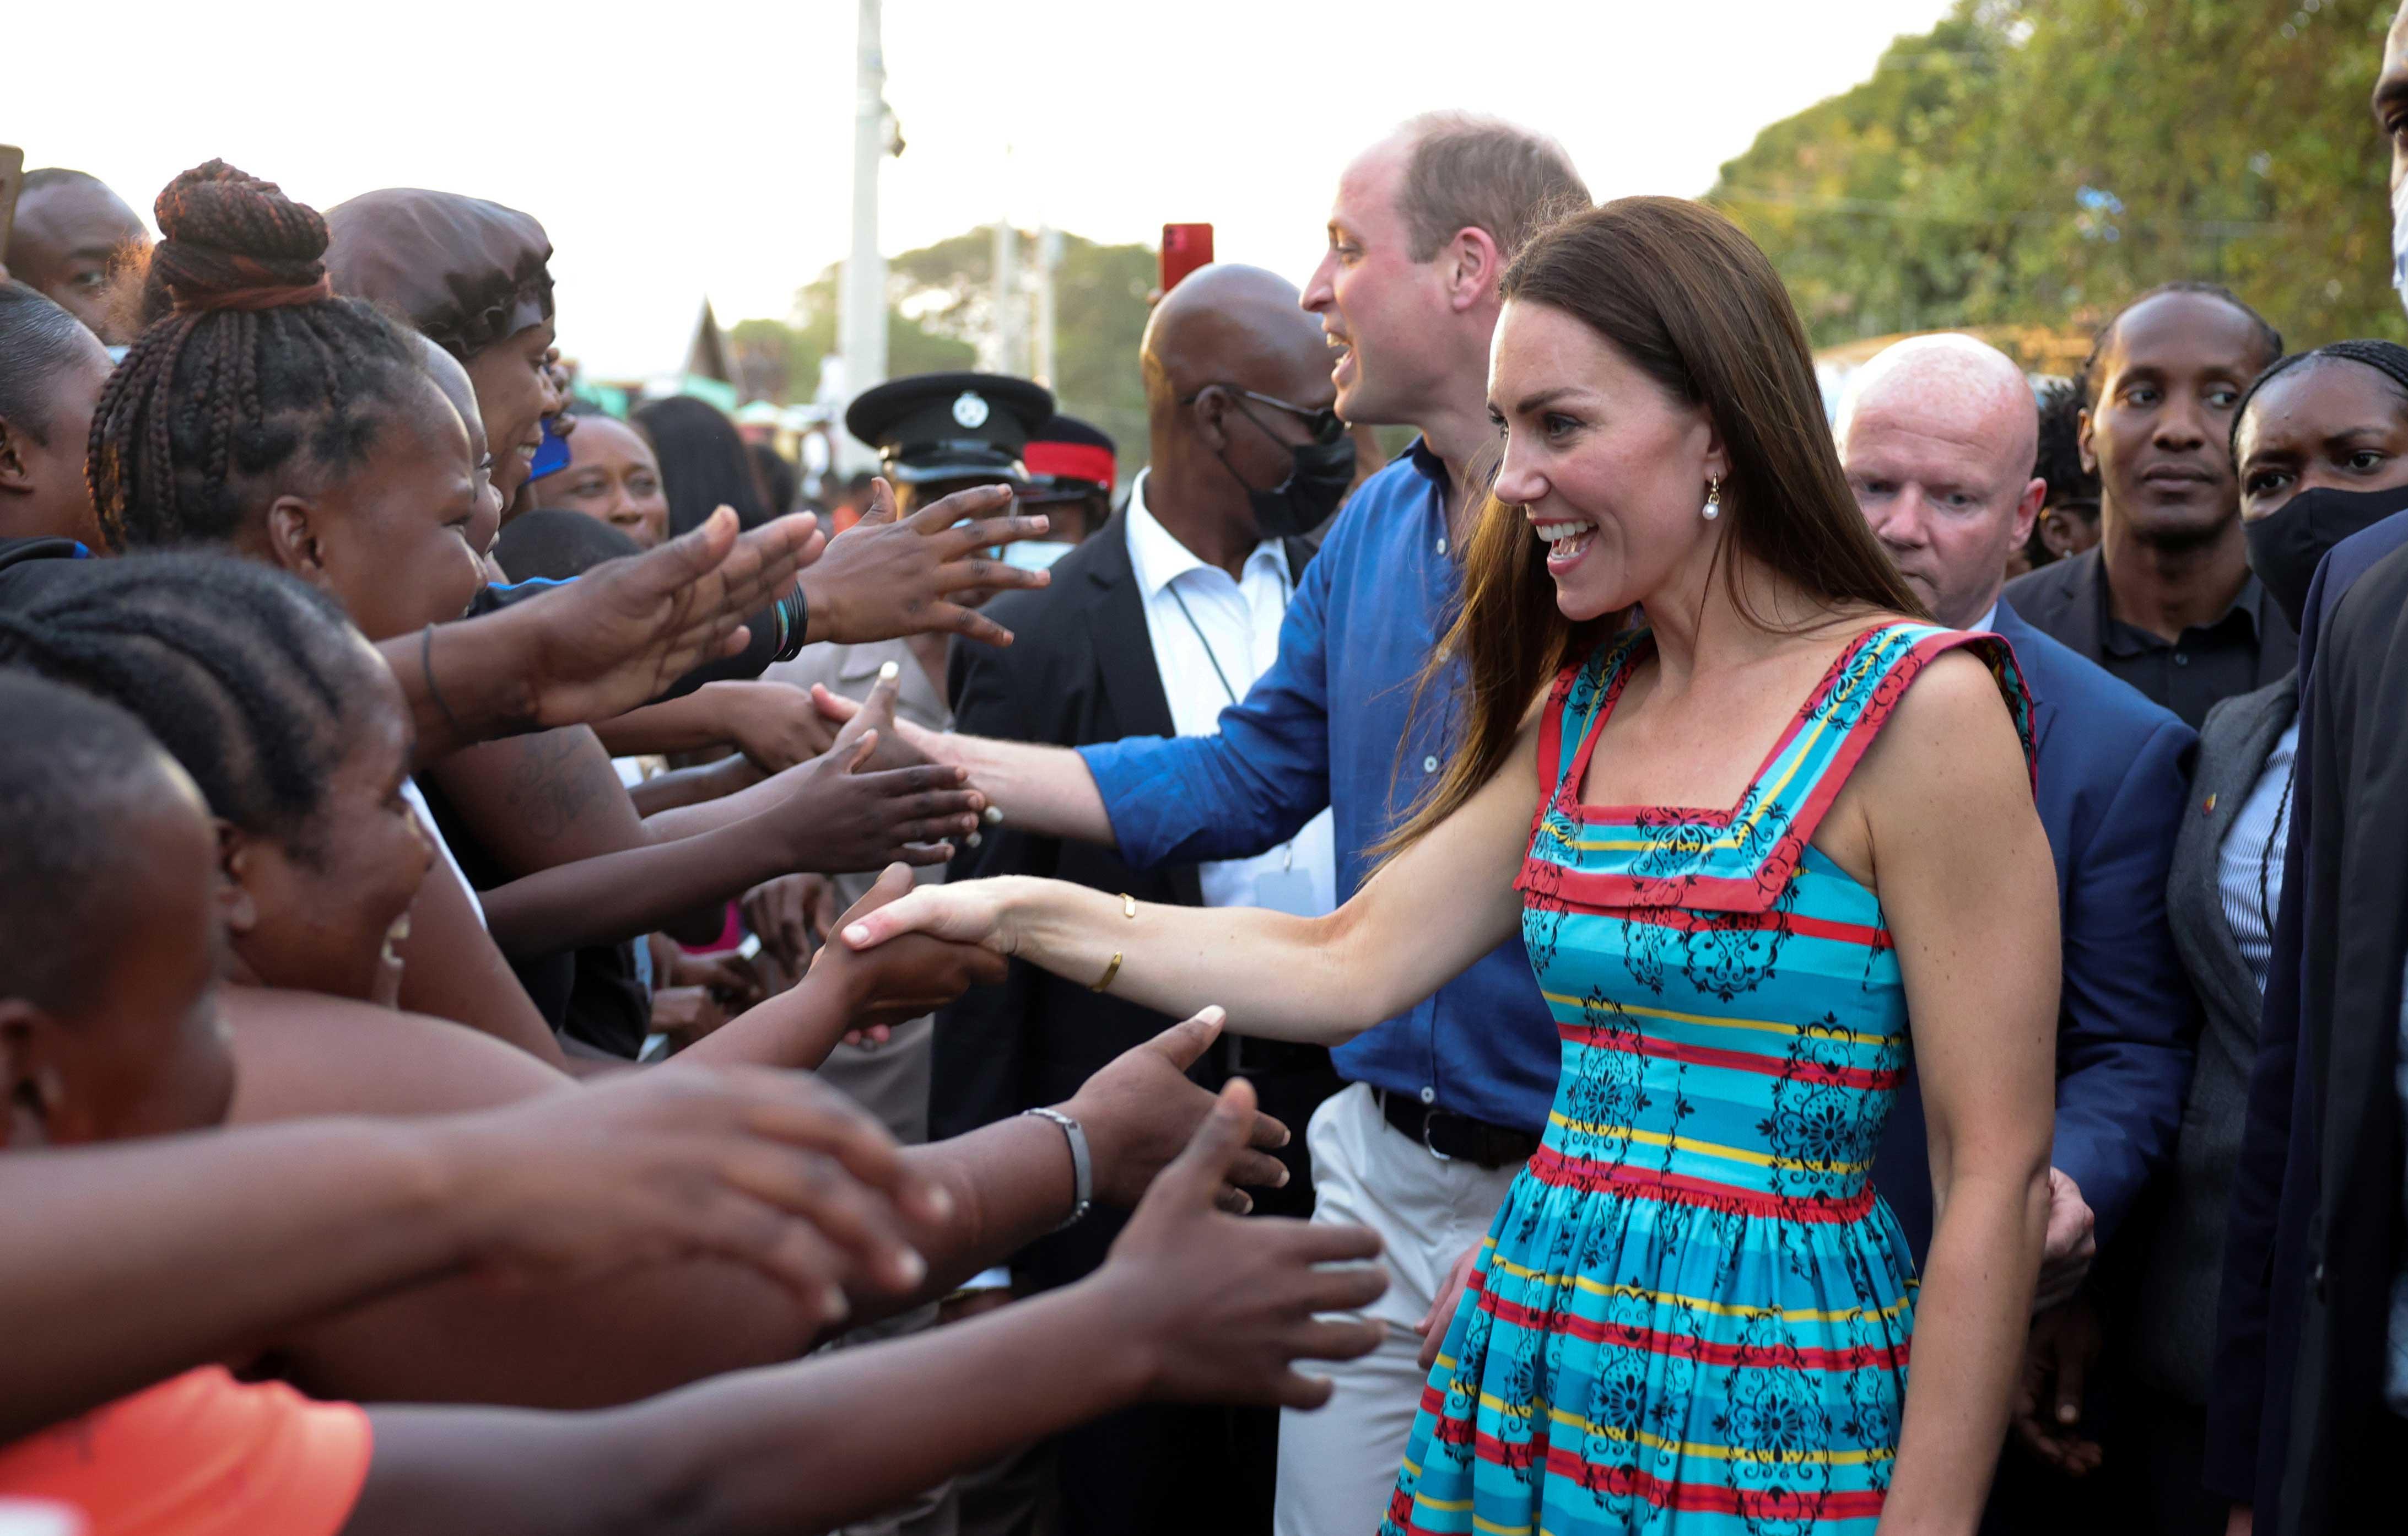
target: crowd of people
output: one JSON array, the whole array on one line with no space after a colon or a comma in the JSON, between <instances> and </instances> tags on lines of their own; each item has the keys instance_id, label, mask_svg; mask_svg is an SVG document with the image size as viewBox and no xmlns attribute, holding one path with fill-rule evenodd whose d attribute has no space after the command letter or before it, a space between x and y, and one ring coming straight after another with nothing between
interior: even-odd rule
<instances>
[{"instance_id":1,"label":"crowd of people","mask_svg":"<svg viewBox=\"0 0 2408 1536\"><path fill-rule=\"evenodd\" d=\"M1434 111L1340 167L1323 261L1306 280L1210 265L1161 294L1143 334L1144 468L1026 379L915 375L862 393L845 417L883 474L818 485L697 398L609 411L572 387L538 219L464 194L393 188L317 210L214 159L157 194L157 241L114 190L71 169L26 176L0 280L0 1534L885 1531L896 1536L1959 1530L2311 1536L2390 1524L2389 1456L2408 1450L2408 348L2360 338L2294 352L2243 296L2180 272L2106 316L2078 376L2045 380L1965 334L1897 341L1826 404L1781 276L1734 223L1696 202L1592 197L1559 145L1503 121ZM2408 183L2408 6L2373 100L2396 187Z\"/></svg>"}]
</instances>

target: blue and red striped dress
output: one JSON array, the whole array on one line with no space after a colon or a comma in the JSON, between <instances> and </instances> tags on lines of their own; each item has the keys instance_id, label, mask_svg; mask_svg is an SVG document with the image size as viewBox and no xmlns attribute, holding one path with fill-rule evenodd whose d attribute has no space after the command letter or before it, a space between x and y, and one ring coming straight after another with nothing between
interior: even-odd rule
<instances>
[{"instance_id":1,"label":"blue and red striped dress","mask_svg":"<svg viewBox=\"0 0 2408 1536\"><path fill-rule=\"evenodd\" d=\"M1902 622L1870 630L1840 655L1732 811L1584 806L1577 798L1598 732L1652 641L1643 630L1621 637L1556 680L1539 745L1541 798L1523 874L1525 940L1563 1040L1563 1070L1542 1146L1512 1185L1426 1389L1383 1536L1618 1536L1639 1532L1871 1532L1881 1512L1899 1434L1916 1281L1903 1234L1869 1183L1872 1157L1906 1058L1908 1018L1899 969L1878 897L1809 843L1817 824L1911 681L1938 653L1970 644L1990 661L2029 750L2028 698L2004 642Z\"/></svg>"}]
</instances>

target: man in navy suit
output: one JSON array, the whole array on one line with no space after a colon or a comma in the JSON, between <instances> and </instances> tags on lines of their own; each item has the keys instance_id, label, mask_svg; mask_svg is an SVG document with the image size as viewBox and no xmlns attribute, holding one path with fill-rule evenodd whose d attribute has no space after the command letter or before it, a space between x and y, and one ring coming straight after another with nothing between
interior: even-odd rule
<instances>
[{"instance_id":1,"label":"man in navy suit","mask_svg":"<svg viewBox=\"0 0 2408 1536\"><path fill-rule=\"evenodd\" d=\"M1879 354L1852 380L1836 426L1843 466L1868 521L1940 624L1998 633L2010 642L2033 698L2040 808L2059 882L2063 969L2050 1213L2034 1330L2036 1370L2048 1374L2068 1334L2089 1332L2067 1324L2095 1252L2109 1241L2172 1149L2191 1065L2198 1012L2168 926L2164 891L2197 736L2171 712L2020 619L2000 597L2008 554L2027 540L2046 488L2033 474L2038 414L2028 380L2009 358L1968 336L1914 337ZM1910 1083L1902 1092L1876 1162L1875 1183L1904 1226L1919 1263L1931 1234L1930 1184L1920 1100ZM2080 1460L2063 1426L2023 1415L2024 1439L2060 1468Z\"/></svg>"}]
</instances>

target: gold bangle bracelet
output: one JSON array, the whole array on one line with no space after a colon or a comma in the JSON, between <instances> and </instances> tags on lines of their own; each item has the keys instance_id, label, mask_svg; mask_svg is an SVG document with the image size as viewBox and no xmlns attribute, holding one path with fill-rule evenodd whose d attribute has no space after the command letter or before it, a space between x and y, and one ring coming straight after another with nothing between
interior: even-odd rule
<instances>
[{"instance_id":1,"label":"gold bangle bracelet","mask_svg":"<svg viewBox=\"0 0 2408 1536\"><path fill-rule=\"evenodd\" d=\"M1124 958L1124 952L1114 951L1100 979L1091 986L1091 990L1099 994L1106 992L1121 968ZM1137 903L1132 896L1126 893L1120 893L1124 916L1133 921L1137 915Z\"/></svg>"}]
</instances>

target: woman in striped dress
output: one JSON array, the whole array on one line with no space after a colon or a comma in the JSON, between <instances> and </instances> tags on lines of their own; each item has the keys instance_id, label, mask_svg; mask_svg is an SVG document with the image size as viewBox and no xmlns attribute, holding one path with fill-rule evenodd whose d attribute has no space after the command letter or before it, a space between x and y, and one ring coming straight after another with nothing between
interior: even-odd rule
<instances>
[{"instance_id":1,"label":"woman in striped dress","mask_svg":"<svg viewBox=\"0 0 2408 1536\"><path fill-rule=\"evenodd\" d=\"M2001 1435L2043 1235L2058 962L2053 866L2032 802L2024 689L2003 642L1933 628L1866 529L1835 461L1801 329L1764 256L1718 214L1677 200L1639 197L1578 214L1533 239L1508 272L1489 383L1504 459L1466 558L1465 607L1441 660L1457 685L1455 758L1394 840L1395 856L1331 917L1142 907L1044 881L982 882L912 894L847 931L857 946L914 927L977 940L1159 1009L1224 1002L1235 1029L1335 1042L1411 1004L1518 927L1558 1025L1564 1065L1547 1134L1496 1219L1440 1346L1383 1526L1389 1536L1973 1530ZM1929 1122L1938 1224L1920 1291L1902 1237L1869 1183L1871 1156L1911 1046ZM1296 1380L1288 1400L1309 1406L1326 1387Z\"/></svg>"}]
</instances>

